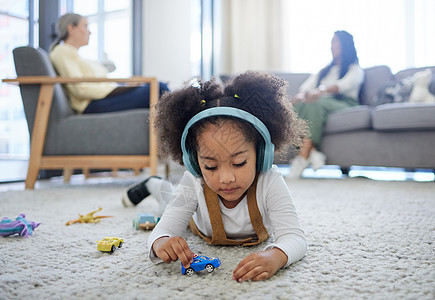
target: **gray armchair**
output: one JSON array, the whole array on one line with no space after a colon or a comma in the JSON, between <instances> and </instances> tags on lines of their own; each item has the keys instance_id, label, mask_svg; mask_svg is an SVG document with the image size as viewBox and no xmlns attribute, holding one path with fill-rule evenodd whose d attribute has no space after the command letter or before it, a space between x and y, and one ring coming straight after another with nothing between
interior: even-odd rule
<instances>
[{"instance_id":1,"label":"gray armchair","mask_svg":"<svg viewBox=\"0 0 435 300\"><path fill-rule=\"evenodd\" d=\"M137 172L144 167L151 167L150 174L156 176L158 163L157 140L152 131L152 109L158 98L158 81L154 78L137 77L122 79L96 78L66 78L58 77L45 50L25 46L14 49L13 53L17 75L17 79L5 79L6 82L19 84L31 139L30 154L28 172L26 180L26 188L33 189L40 170L49 169L63 169L67 182L73 169L83 169L85 173L90 169L132 169ZM83 82L100 82L103 81L125 83L150 83L150 109L137 109L120 112L76 115L70 106L61 84Z\"/></svg>"}]
</instances>

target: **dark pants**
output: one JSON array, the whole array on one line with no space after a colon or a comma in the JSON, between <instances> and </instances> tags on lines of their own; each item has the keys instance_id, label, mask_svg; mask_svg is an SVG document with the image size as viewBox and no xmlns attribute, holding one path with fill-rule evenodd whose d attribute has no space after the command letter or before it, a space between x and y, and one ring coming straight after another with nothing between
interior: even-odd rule
<instances>
[{"instance_id":1,"label":"dark pants","mask_svg":"<svg viewBox=\"0 0 435 300\"><path fill-rule=\"evenodd\" d=\"M141 108L149 108L150 98L150 88L149 84L145 84L145 85L137 87L126 88L122 88L122 92L117 93L116 91L105 98L96 100L92 100L83 113L85 114L92 113L105 113L110 112L127 110ZM165 92L169 91L167 84L160 82L159 84L160 96Z\"/></svg>"}]
</instances>

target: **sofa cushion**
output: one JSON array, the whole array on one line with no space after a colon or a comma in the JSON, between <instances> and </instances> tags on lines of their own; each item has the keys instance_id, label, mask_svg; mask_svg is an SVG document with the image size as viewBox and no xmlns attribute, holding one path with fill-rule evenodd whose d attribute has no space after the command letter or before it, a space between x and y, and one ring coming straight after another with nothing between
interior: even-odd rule
<instances>
[{"instance_id":1,"label":"sofa cushion","mask_svg":"<svg viewBox=\"0 0 435 300\"><path fill-rule=\"evenodd\" d=\"M133 109L129 110L106 113L82 114L70 116L61 120L54 129L55 134L47 139L45 145L44 154L49 155L149 155L149 109Z\"/></svg>"},{"instance_id":2,"label":"sofa cushion","mask_svg":"<svg viewBox=\"0 0 435 300\"><path fill-rule=\"evenodd\" d=\"M360 97L360 104L365 105L374 106L377 104L373 102L374 97L377 95L378 91L384 88L388 84L394 83L394 78L390 68L384 65L376 66L364 69L364 80L363 84L361 88Z\"/></svg>"},{"instance_id":3,"label":"sofa cushion","mask_svg":"<svg viewBox=\"0 0 435 300\"><path fill-rule=\"evenodd\" d=\"M362 106L353 107L340 110L329 115L324 130L325 133L334 133L367 129L371 129L371 108L364 105Z\"/></svg>"},{"instance_id":4,"label":"sofa cushion","mask_svg":"<svg viewBox=\"0 0 435 300\"><path fill-rule=\"evenodd\" d=\"M302 84L310 75L309 73L279 73L277 72L273 74L278 77L287 81L288 82L287 93L288 94L290 98L296 95L299 91L299 89Z\"/></svg>"},{"instance_id":5,"label":"sofa cushion","mask_svg":"<svg viewBox=\"0 0 435 300\"><path fill-rule=\"evenodd\" d=\"M412 77L415 73L423 71L427 69L431 69L432 73L435 73L435 66L427 66L429 67L411 68L405 69L398 72L394 75L396 80L398 81L408 77Z\"/></svg>"},{"instance_id":6,"label":"sofa cushion","mask_svg":"<svg viewBox=\"0 0 435 300\"><path fill-rule=\"evenodd\" d=\"M372 119L373 121L373 128L376 130L409 130L420 129L435 130L435 103L391 103L389 104L380 105L373 109Z\"/></svg>"}]
</instances>

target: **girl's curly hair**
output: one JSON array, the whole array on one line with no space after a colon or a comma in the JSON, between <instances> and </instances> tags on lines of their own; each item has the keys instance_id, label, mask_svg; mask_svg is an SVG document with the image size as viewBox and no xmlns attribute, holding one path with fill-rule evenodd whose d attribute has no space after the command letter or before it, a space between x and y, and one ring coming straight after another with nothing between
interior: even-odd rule
<instances>
[{"instance_id":1,"label":"girl's curly hair","mask_svg":"<svg viewBox=\"0 0 435 300\"><path fill-rule=\"evenodd\" d=\"M169 157L182 164L181 136L186 125L193 116L202 111L214 107L225 106L237 108L247 111L262 121L270 132L271 140L277 151L282 150L288 145L300 146L307 133L305 122L298 118L286 94L287 88L286 81L266 73L249 71L233 78L223 87L214 79L204 82L200 81L169 93L164 94L156 105L156 111L155 126L159 140L159 153L163 159ZM187 141L195 151L197 147L196 136L207 123L220 124L229 117L214 116L200 121L190 128ZM237 123L246 136L248 141L256 141L259 135L250 123L237 118L229 118Z\"/></svg>"}]
</instances>

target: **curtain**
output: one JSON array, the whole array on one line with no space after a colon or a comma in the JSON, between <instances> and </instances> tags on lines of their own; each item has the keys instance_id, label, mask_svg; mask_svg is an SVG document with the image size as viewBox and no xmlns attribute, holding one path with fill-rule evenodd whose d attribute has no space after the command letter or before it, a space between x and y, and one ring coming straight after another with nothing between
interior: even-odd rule
<instances>
[{"instance_id":1,"label":"curtain","mask_svg":"<svg viewBox=\"0 0 435 300\"><path fill-rule=\"evenodd\" d=\"M221 29L218 68L219 73L237 73L250 70L315 73L331 61L330 43L334 32L338 30L345 30L353 35L361 67L365 68L377 65L387 65L395 72L411 67L421 67L435 65L435 0L429 0L284 0L221 0Z\"/></svg>"},{"instance_id":2,"label":"curtain","mask_svg":"<svg viewBox=\"0 0 435 300\"><path fill-rule=\"evenodd\" d=\"M280 6L281 8L281 0L222 0L221 5L221 28L222 34L221 39L220 60L220 64L219 68L221 73L227 73L231 74L243 72L247 70L274 71L282 68L283 47Z\"/></svg>"}]
</instances>

